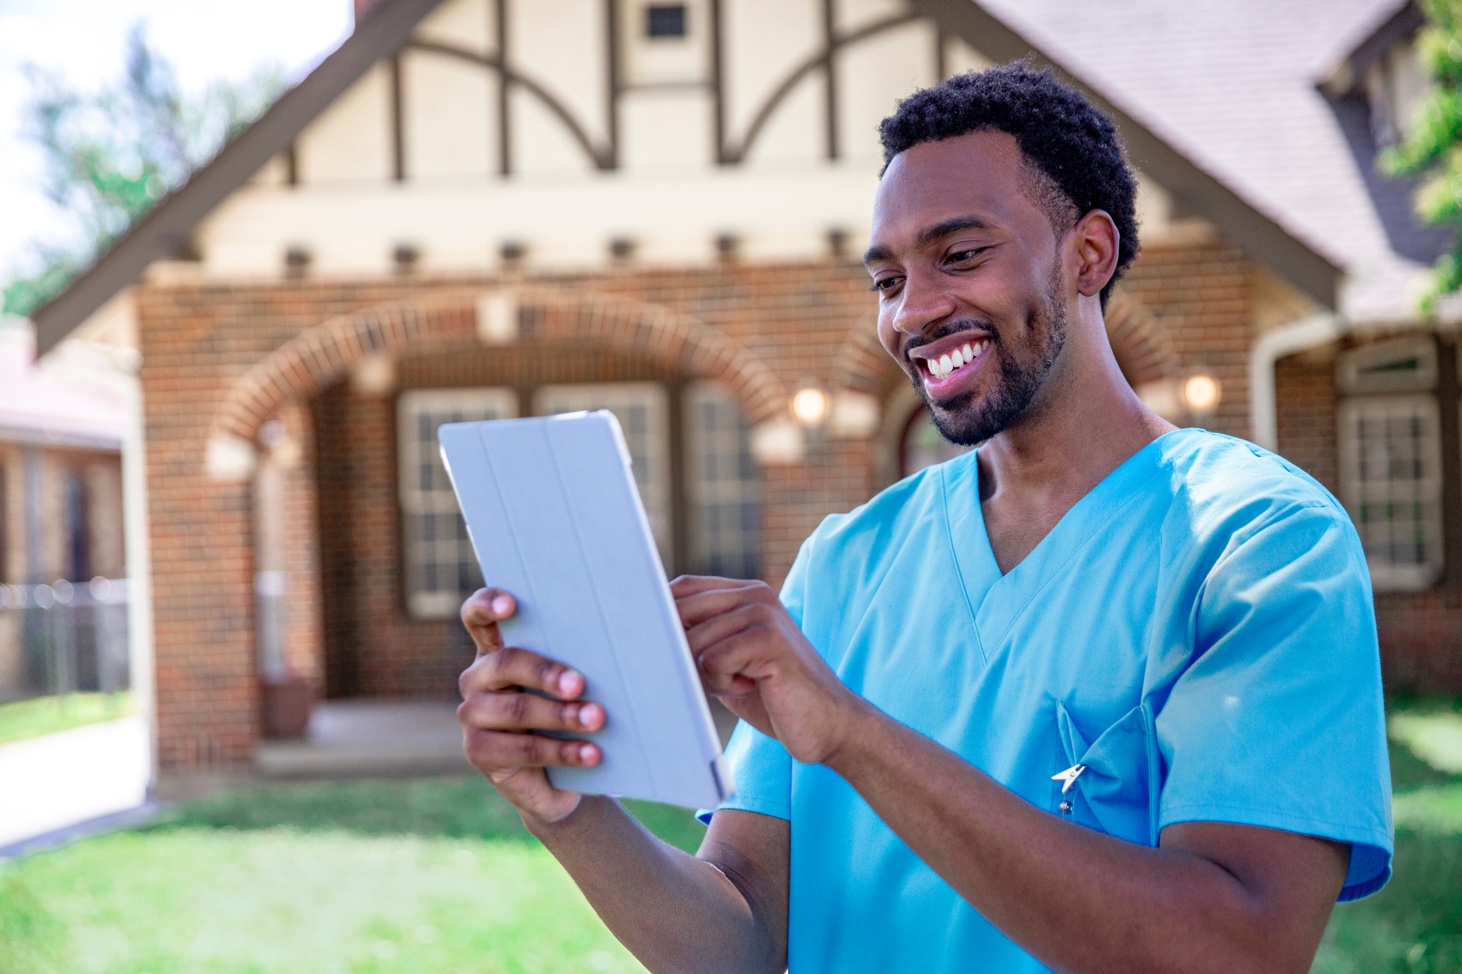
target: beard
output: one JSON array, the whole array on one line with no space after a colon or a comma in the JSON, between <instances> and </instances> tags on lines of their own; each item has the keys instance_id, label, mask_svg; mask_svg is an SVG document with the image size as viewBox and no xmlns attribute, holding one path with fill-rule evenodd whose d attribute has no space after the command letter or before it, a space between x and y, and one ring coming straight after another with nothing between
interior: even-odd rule
<instances>
[{"instance_id":1,"label":"beard","mask_svg":"<svg viewBox=\"0 0 1462 974\"><path fill-rule=\"evenodd\" d=\"M985 355L995 354L996 385L977 402L974 390L937 403L928 396L918 366L913 366L913 385L928 408L935 427L946 440L961 446L974 446L1006 430L1027 413L1053 367L1066 339L1067 315L1061 297L1063 288L1058 264L1049 280L1043 304L1028 313L1025 324L1025 348L1017 349L1010 347L1007 339L989 324L989 348ZM911 349L972 327L970 323L957 320L905 347L905 355Z\"/></svg>"}]
</instances>

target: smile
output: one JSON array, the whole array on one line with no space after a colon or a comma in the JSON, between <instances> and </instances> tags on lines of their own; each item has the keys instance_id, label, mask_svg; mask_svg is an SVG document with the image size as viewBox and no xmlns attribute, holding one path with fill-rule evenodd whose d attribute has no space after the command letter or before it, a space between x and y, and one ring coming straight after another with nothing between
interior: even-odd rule
<instances>
[{"instance_id":1,"label":"smile","mask_svg":"<svg viewBox=\"0 0 1462 974\"><path fill-rule=\"evenodd\" d=\"M940 381L950 378L982 355L988 344L988 340L969 341L957 348L938 357L923 360L923 369L929 377Z\"/></svg>"}]
</instances>

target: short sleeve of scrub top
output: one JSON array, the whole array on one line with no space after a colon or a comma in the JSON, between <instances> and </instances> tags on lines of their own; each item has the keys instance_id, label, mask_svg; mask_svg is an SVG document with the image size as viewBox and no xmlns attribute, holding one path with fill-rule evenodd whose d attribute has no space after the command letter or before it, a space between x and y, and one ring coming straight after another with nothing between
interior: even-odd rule
<instances>
[{"instance_id":1,"label":"short sleeve of scrub top","mask_svg":"<svg viewBox=\"0 0 1462 974\"><path fill-rule=\"evenodd\" d=\"M1173 685L1154 722L1164 770L1159 812L1159 827L1194 821L1228 822L1323 836L1352 843L1351 861L1340 900L1358 899L1382 887L1390 874L1390 807L1384 789L1389 777L1380 694L1379 662L1373 648L1375 624L1364 556L1352 527L1335 505L1320 503L1280 512L1234 536L1208 573L1196 605L1194 661Z\"/></svg>"}]
</instances>

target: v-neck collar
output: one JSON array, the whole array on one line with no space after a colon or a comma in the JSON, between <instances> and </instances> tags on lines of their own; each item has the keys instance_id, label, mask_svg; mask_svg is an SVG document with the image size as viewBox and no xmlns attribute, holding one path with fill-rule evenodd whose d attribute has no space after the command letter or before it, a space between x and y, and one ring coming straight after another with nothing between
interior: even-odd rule
<instances>
[{"instance_id":1,"label":"v-neck collar","mask_svg":"<svg viewBox=\"0 0 1462 974\"><path fill-rule=\"evenodd\" d=\"M987 659L1000 646L1013 623L1054 576L1141 492L1141 488L1161 471L1168 444L1175 442L1183 429L1161 435L1134 453L1073 504L1031 551L1007 573L1001 574L988 535L981 505L977 450L942 467L943 502L954 558Z\"/></svg>"}]
</instances>

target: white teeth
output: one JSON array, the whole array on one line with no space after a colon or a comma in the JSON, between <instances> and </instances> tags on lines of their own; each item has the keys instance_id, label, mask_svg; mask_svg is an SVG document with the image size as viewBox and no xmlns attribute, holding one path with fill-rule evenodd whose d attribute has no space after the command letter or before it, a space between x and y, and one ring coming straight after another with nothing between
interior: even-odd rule
<instances>
[{"instance_id":1,"label":"white teeth","mask_svg":"<svg viewBox=\"0 0 1462 974\"><path fill-rule=\"evenodd\" d=\"M985 350L988 340L965 343L959 348L942 355L937 359L927 359L925 365L931 376L937 379L947 378L953 372L969 364Z\"/></svg>"}]
</instances>

